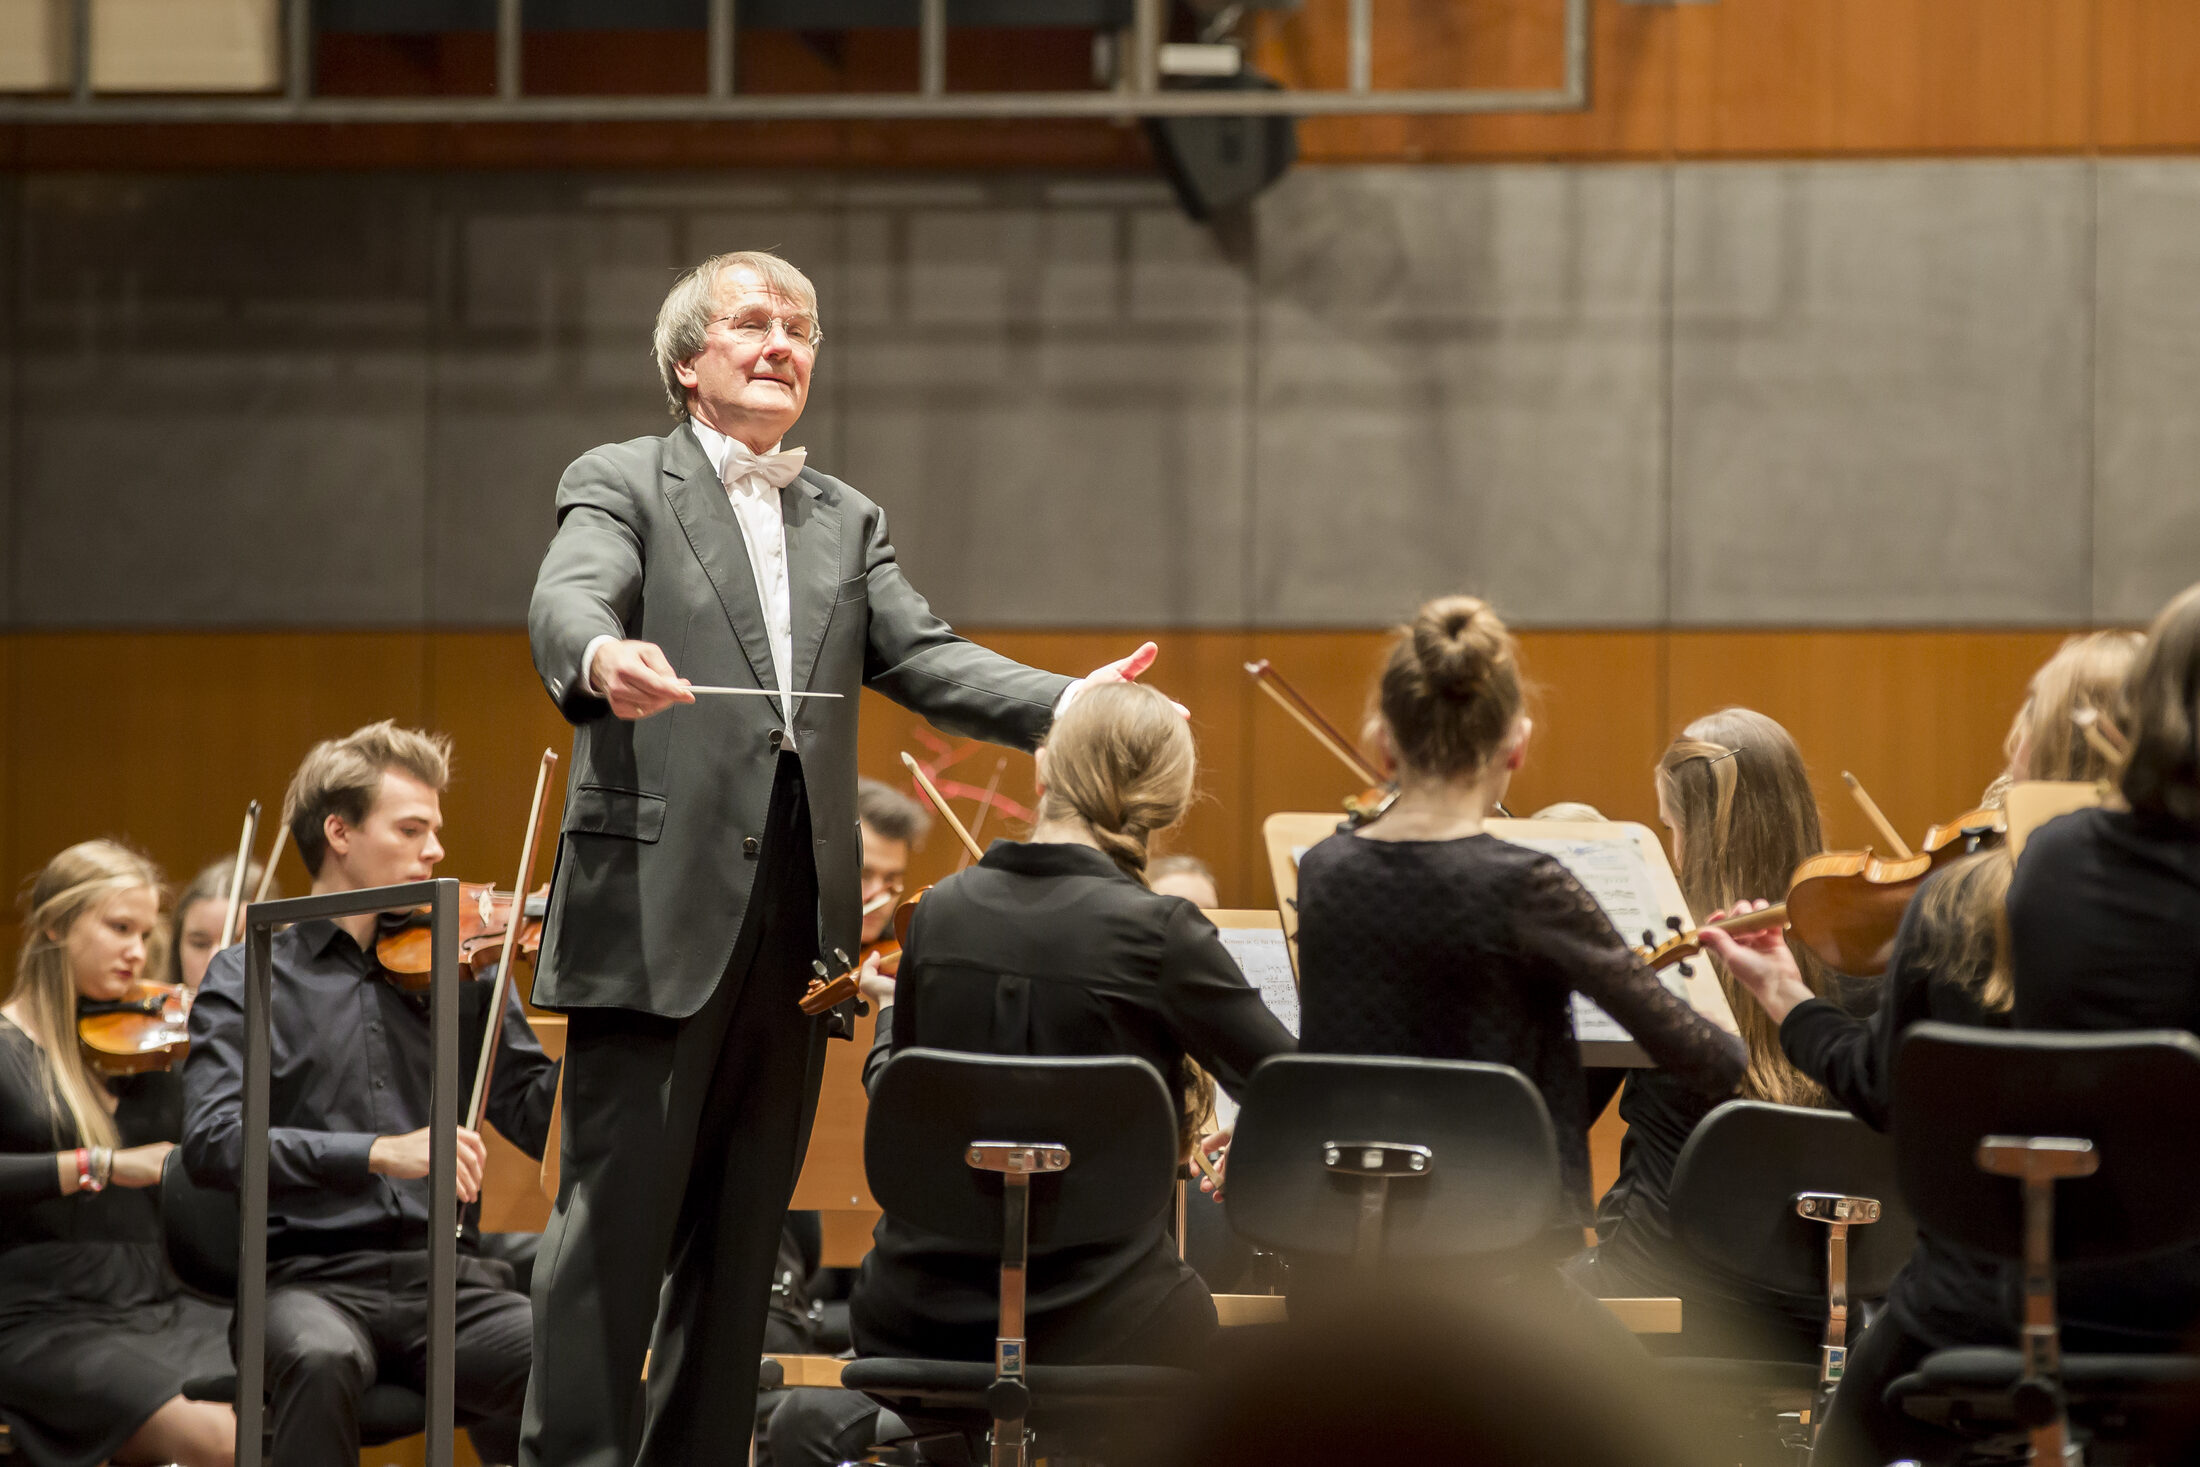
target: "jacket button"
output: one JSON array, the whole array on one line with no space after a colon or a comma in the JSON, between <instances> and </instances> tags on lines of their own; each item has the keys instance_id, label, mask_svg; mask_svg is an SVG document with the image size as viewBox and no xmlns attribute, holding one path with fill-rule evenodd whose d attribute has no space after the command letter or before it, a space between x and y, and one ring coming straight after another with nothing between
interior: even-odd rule
<instances>
[{"instance_id":1,"label":"jacket button","mask_svg":"<svg viewBox=\"0 0 2200 1467\"><path fill-rule=\"evenodd\" d=\"M742 844L743 854L748 857L756 857L760 852L760 841L754 836L744 838Z\"/></svg>"},{"instance_id":2,"label":"jacket button","mask_svg":"<svg viewBox=\"0 0 2200 1467\"><path fill-rule=\"evenodd\" d=\"M768 744L771 750L775 752L781 750L785 737L783 730L773 729L768 736Z\"/></svg>"}]
</instances>

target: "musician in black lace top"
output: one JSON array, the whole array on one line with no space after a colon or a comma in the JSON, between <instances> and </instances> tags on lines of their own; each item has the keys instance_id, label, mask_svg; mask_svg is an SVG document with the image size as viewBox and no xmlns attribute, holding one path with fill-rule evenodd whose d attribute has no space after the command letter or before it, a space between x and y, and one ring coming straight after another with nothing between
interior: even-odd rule
<instances>
[{"instance_id":1,"label":"musician in black lace top","mask_svg":"<svg viewBox=\"0 0 2200 1467\"><path fill-rule=\"evenodd\" d=\"M1621 1023L1659 1064L1709 1097L1730 1095L1745 1071L1741 1040L1697 1015L1638 962L1594 900L1555 859L1485 834L1481 826L1521 763L1529 731L1513 639L1495 613L1479 600L1459 595L1426 605L1392 648L1380 685L1381 732L1399 772L1399 795L1381 819L1338 834L1305 853L1299 872L1302 1050L1478 1060L1513 1065L1540 1090L1556 1128L1571 1226L1589 1221L1590 1187L1583 1074L1572 1024L1570 995L1580 991ZM1749 943L1749 959L1792 968L1793 960L1775 934Z\"/></svg>"},{"instance_id":2,"label":"musician in black lace top","mask_svg":"<svg viewBox=\"0 0 2200 1467\"><path fill-rule=\"evenodd\" d=\"M35 1467L88 1467L103 1462L225 1467L234 1459L235 1420L231 1407L182 1399L184 1381L229 1372L228 1311L184 1295L163 1261L156 1187L180 1111L175 1075L160 1072L109 1080L82 1062L75 1035L78 998L119 998L147 965L147 939L158 921L159 874L144 857L110 841L90 841L56 855L32 885L21 953L0 1011L0 1412L15 1451Z\"/></svg>"}]
</instances>

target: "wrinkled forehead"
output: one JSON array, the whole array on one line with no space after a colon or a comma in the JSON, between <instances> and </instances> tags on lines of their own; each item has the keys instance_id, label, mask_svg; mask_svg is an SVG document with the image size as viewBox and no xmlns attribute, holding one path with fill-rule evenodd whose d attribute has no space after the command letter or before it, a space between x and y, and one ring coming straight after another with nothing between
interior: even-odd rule
<instances>
[{"instance_id":1,"label":"wrinkled forehead","mask_svg":"<svg viewBox=\"0 0 2200 1467\"><path fill-rule=\"evenodd\" d=\"M752 307L761 307L781 314L800 313L815 315L816 311L814 294L776 287L751 267L737 265L724 268L716 283L715 298L718 311L729 314Z\"/></svg>"}]
</instances>

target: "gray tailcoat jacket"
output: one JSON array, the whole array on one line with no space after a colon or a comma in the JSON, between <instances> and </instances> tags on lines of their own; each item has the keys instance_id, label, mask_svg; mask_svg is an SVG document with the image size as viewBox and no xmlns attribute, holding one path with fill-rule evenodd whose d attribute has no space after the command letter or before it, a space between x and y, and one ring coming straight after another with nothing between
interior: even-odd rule
<instances>
[{"instance_id":1,"label":"gray tailcoat jacket","mask_svg":"<svg viewBox=\"0 0 2200 1467\"><path fill-rule=\"evenodd\" d=\"M777 697L704 697L632 723L583 690L581 656L598 634L657 643L677 672L695 683L778 688L763 613L738 519L696 438L685 424L670 434L597 448L568 467L557 493L558 528L539 572L528 615L533 661L550 695L576 732L534 1000L550 1008L622 1007L677 1018L700 1010L727 970L757 871L782 730L793 727L807 787L820 892L820 950L858 947L860 846L855 799L859 690L872 687L950 732L1029 750L1040 741L1069 678L1028 668L955 635L903 576L880 507L844 483L809 469L781 492L791 593L792 687L843 695L838 699L798 699L790 717Z\"/></svg>"}]
</instances>

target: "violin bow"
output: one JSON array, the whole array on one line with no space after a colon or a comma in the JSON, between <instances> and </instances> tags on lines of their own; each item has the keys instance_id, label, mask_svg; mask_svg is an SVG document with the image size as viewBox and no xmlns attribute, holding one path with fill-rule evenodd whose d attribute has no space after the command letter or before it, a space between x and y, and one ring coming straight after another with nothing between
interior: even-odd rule
<instances>
[{"instance_id":1,"label":"violin bow","mask_svg":"<svg viewBox=\"0 0 2200 1467\"><path fill-rule=\"evenodd\" d=\"M238 850L230 880L224 919L217 950L225 949L236 940L242 891L257 831L261 808L260 803L255 799L250 801L244 818Z\"/></svg>"},{"instance_id":2,"label":"violin bow","mask_svg":"<svg viewBox=\"0 0 2200 1467\"><path fill-rule=\"evenodd\" d=\"M279 823L277 832L253 898L253 904L265 902L272 887L274 874L289 837L288 820Z\"/></svg>"},{"instance_id":3,"label":"violin bow","mask_svg":"<svg viewBox=\"0 0 2200 1467\"><path fill-rule=\"evenodd\" d=\"M1247 673L1283 710L1369 787L1380 786L1388 782L1343 734L1331 724L1264 658L1244 665Z\"/></svg>"},{"instance_id":4,"label":"violin bow","mask_svg":"<svg viewBox=\"0 0 2200 1467\"><path fill-rule=\"evenodd\" d=\"M2074 710L2072 716L2090 747L2112 766L2121 766L2129 759L2129 744L2112 720L2095 708L2086 707Z\"/></svg>"},{"instance_id":5,"label":"violin bow","mask_svg":"<svg viewBox=\"0 0 2200 1467\"><path fill-rule=\"evenodd\" d=\"M546 749L540 761L523 840L519 869L514 888L514 900L492 990L472 1094L466 1115L465 1127L478 1132L482 1124L491 1083L514 954L518 948L524 918L528 883L535 861L539 826L548 778L558 759L554 751Z\"/></svg>"},{"instance_id":6,"label":"violin bow","mask_svg":"<svg viewBox=\"0 0 2200 1467\"><path fill-rule=\"evenodd\" d=\"M978 808L971 827L971 838L974 845L993 806L993 801L1004 773L1007 761L1005 755L998 758L994 772L983 794L979 800ZM965 869L971 858L966 850L963 861L958 864L957 870Z\"/></svg>"},{"instance_id":7,"label":"violin bow","mask_svg":"<svg viewBox=\"0 0 2200 1467\"><path fill-rule=\"evenodd\" d=\"M1842 777L1849 791L1878 832L1900 859L1913 859L1914 853L1887 819L1872 798L1852 773L1843 770Z\"/></svg>"},{"instance_id":8,"label":"violin bow","mask_svg":"<svg viewBox=\"0 0 2200 1467\"><path fill-rule=\"evenodd\" d=\"M974 862L983 860L983 852L969 831L953 812L916 759L905 750L900 757L927 799L958 838Z\"/></svg>"}]
</instances>

